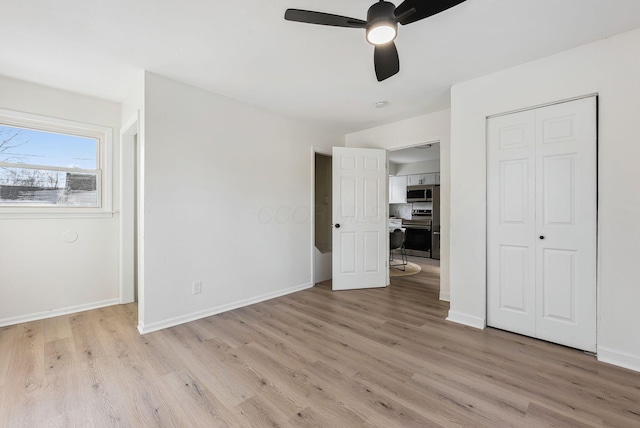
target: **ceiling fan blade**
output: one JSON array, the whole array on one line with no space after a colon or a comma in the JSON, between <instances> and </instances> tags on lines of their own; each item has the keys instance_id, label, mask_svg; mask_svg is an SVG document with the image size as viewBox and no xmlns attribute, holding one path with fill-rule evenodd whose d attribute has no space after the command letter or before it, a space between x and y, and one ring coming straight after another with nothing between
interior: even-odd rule
<instances>
[{"instance_id":1,"label":"ceiling fan blade","mask_svg":"<svg viewBox=\"0 0 640 428\"><path fill-rule=\"evenodd\" d=\"M294 9L287 9L285 13L285 20L314 24L352 28L365 28L366 24L366 21L348 17L313 11Z\"/></svg>"},{"instance_id":2,"label":"ceiling fan blade","mask_svg":"<svg viewBox=\"0 0 640 428\"><path fill-rule=\"evenodd\" d=\"M394 13L396 17L402 17L398 21L401 25L406 25L419 20L432 16L466 1L467 0L434 0L430 1L420 0L406 0L396 8ZM411 9L415 9L415 13L410 13L405 16L401 15L408 13Z\"/></svg>"},{"instance_id":3,"label":"ceiling fan blade","mask_svg":"<svg viewBox=\"0 0 640 428\"><path fill-rule=\"evenodd\" d=\"M384 45L376 45L374 52L374 63L376 75L379 82L384 80L394 75L399 72L399 56L394 42L390 42Z\"/></svg>"}]
</instances>

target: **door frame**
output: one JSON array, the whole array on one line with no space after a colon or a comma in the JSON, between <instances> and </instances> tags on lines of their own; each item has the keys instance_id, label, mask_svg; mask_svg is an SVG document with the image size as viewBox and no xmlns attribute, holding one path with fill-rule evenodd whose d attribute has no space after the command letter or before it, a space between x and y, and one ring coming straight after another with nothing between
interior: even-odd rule
<instances>
[{"instance_id":1,"label":"door frame","mask_svg":"<svg viewBox=\"0 0 640 428\"><path fill-rule=\"evenodd\" d=\"M596 306L595 310L596 322L596 351L599 347L598 339L600 336L600 318L599 313L601 293L600 288L600 266L601 262L600 257L600 216L598 215L600 203L600 182L599 175L601 159L599 153L600 146L599 123L599 93L595 92L578 96L555 101L517 109L490 115L485 117L485 223L485 233L488 233L489 220L488 215L488 178L488 156L489 148L488 121L493 118L546 107L556 105L588 98L595 97L596 109L596 190L596 228L595 237L596 241L595 250L595 268ZM489 266L488 253L488 236L485 236L485 289L484 293L485 301L485 307L484 328L488 327L487 323L488 305L488 270Z\"/></svg>"},{"instance_id":2,"label":"door frame","mask_svg":"<svg viewBox=\"0 0 640 428\"><path fill-rule=\"evenodd\" d=\"M310 256L311 266L310 283L314 285L315 266L314 249L315 217L315 155L316 153L328 156L332 156L332 149L322 147L312 146L310 150L310 164L311 162L310 175L311 180L310 205L311 220L310 229ZM389 159L388 152L416 147L428 144L433 144L438 143L442 148L442 142L440 138L433 140L405 145L391 148L386 148L387 154L387 171L389 171ZM440 283L440 290L439 299L448 302L450 297L449 293L443 294ZM387 179L386 204L386 217L388 223L389 215L388 184ZM442 180L442 159L440 159L440 164L441 182ZM387 282L388 287L390 284L390 276ZM387 247L389 245L387 236ZM449 221L447 218L447 225Z\"/></svg>"},{"instance_id":3,"label":"door frame","mask_svg":"<svg viewBox=\"0 0 640 428\"><path fill-rule=\"evenodd\" d=\"M144 190L143 177L144 141L139 110L125 124L120 131L119 210L119 233L120 237L119 252L119 298L120 304L132 303L135 299L134 288L135 280L134 275L135 271L134 267L137 257L137 291L138 313L138 329L143 318L144 310L144 233L143 212ZM136 236L134 236L134 220L137 224L137 253L133 253ZM134 182L137 186L137 198L134 198ZM138 180L134 177L133 173L137 174ZM137 148L137 155L133 152ZM137 160L137 166L133 165ZM138 206L137 211L134 203ZM137 218L133 218L137 213Z\"/></svg>"}]
</instances>

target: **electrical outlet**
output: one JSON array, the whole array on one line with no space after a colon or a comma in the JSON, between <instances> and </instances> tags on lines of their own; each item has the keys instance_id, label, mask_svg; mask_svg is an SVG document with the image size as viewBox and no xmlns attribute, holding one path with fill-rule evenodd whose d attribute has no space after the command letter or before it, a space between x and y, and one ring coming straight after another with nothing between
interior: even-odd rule
<instances>
[{"instance_id":1,"label":"electrical outlet","mask_svg":"<svg viewBox=\"0 0 640 428\"><path fill-rule=\"evenodd\" d=\"M202 289L202 282L200 281L196 281L192 283L192 294L197 294L201 293Z\"/></svg>"}]
</instances>

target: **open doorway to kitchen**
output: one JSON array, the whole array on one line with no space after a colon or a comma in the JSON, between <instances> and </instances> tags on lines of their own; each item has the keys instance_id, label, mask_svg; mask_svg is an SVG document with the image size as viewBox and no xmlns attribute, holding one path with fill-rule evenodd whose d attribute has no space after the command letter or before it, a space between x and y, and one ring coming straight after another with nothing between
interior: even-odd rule
<instances>
[{"instance_id":1,"label":"open doorway to kitchen","mask_svg":"<svg viewBox=\"0 0 640 428\"><path fill-rule=\"evenodd\" d=\"M433 298L448 300L448 293L444 297L440 285L441 265L442 201L442 182L441 147L440 142L436 141L389 151L389 227L390 233L399 228L403 234L403 246L398 248L390 243L390 285L406 286L417 285L428 288L433 294Z\"/></svg>"}]
</instances>

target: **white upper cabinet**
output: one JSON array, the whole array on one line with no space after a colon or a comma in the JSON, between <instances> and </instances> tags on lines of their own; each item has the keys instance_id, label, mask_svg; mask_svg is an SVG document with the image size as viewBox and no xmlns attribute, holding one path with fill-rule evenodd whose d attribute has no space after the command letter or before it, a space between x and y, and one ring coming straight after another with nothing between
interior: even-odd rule
<instances>
[{"instance_id":1,"label":"white upper cabinet","mask_svg":"<svg viewBox=\"0 0 640 428\"><path fill-rule=\"evenodd\" d=\"M431 173L427 174L424 174L424 182L421 184L430 185L435 185L436 183L435 173Z\"/></svg>"},{"instance_id":2,"label":"white upper cabinet","mask_svg":"<svg viewBox=\"0 0 640 428\"><path fill-rule=\"evenodd\" d=\"M408 186L417 185L423 184L422 181L424 177L424 174L415 174L413 175L409 175L408 178Z\"/></svg>"},{"instance_id":3,"label":"white upper cabinet","mask_svg":"<svg viewBox=\"0 0 640 428\"><path fill-rule=\"evenodd\" d=\"M389 203L406 203L406 193L408 180L408 176L390 176L389 179Z\"/></svg>"},{"instance_id":4,"label":"white upper cabinet","mask_svg":"<svg viewBox=\"0 0 640 428\"><path fill-rule=\"evenodd\" d=\"M416 174L408 176L408 185L433 185L437 184L436 181L436 173L429 173L425 174Z\"/></svg>"}]
</instances>

